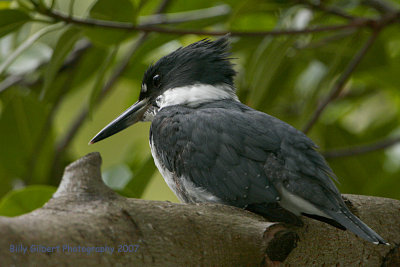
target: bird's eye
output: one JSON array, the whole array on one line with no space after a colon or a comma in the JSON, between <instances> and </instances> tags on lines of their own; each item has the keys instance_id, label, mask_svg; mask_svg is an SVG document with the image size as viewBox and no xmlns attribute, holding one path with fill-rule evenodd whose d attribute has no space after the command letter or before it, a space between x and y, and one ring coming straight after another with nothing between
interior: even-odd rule
<instances>
[{"instance_id":1,"label":"bird's eye","mask_svg":"<svg viewBox=\"0 0 400 267\"><path fill-rule=\"evenodd\" d=\"M161 79L160 75L156 74L153 78L153 86L155 87L159 87Z\"/></svg>"}]
</instances>

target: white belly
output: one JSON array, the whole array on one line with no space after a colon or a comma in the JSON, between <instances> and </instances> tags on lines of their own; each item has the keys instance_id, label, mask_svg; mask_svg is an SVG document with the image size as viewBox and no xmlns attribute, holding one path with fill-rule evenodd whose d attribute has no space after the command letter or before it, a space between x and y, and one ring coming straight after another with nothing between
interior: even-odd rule
<instances>
[{"instance_id":1,"label":"white belly","mask_svg":"<svg viewBox=\"0 0 400 267\"><path fill-rule=\"evenodd\" d=\"M155 148L153 140L151 140L150 143L151 153L154 160L156 166L163 177L165 181L169 187L171 189L181 202L212 202L221 203L221 200L217 197L210 193L205 189L197 186L193 184L190 180L183 176L178 177L172 172L167 169L162 162L159 156L159 152ZM179 189L176 181L179 181Z\"/></svg>"}]
</instances>

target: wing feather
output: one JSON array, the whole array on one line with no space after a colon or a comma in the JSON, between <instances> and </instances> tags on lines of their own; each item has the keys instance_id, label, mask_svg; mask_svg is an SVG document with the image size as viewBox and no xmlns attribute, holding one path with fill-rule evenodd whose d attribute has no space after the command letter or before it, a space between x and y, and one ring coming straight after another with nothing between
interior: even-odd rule
<instances>
[{"instance_id":1,"label":"wing feather","mask_svg":"<svg viewBox=\"0 0 400 267\"><path fill-rule=\"evenodd\" d=\"M152 130L157 148L161 149L167 168L179 177L183 176L197 186L216 196L227 204L244 207L250 204L275 203L280 198L279 187L287 184L288 178L296 189L290 191L310 198L313 203L316 197L313 192L328 192L334 200L340 194L330 177L335 177L332 171L323 158L315 151L316 145L305 135L291 126L273 117L261 112L256 111L238 102L227 100L209 104L195 108L176 106L167 107L160 110L152 124Z\"/></svg>"}]
</instances>

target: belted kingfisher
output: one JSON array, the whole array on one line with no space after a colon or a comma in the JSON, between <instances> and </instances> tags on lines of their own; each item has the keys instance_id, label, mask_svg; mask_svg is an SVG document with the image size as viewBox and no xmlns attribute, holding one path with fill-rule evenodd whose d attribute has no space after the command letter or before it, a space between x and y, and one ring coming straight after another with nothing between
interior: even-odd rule
<instances>
[{"instance_id":1,"label":"belted kingfisher","mask_svg":"<svg viewBox=\"0 0 400 267\"><path fill-rule=\"evenodd\" d=\"M148 68L144 75L139 100L98 133L89 143L95 143L114 134L139 121L151 121L150 138L151 152L157 167L168 185L181 201L189 203L206 202L219 203L238 207L260 214L269 220L301 225L300 215L307 216L330 224L343 230L348 229L363 239L376 244L388 244L385 240L354 215L348 209L332 179L337 178L324 159L316 150L317 146L304 134L281 120L251 108L241 103L236 94L233 80L236 73L230 60L230 45L228 35L214 41L204 39L177 50L165 56Z\"/></svg>"}]
</instances>

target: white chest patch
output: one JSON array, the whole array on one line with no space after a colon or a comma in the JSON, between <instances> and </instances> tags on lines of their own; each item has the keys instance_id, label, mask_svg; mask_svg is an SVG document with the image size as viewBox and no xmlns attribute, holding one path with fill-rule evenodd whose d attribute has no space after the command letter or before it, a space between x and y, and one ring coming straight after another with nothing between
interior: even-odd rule
<instances>
[{"instance_id":1,"label":"white chest patch","mask_svg":"<svg viewBox=\"0 0 400 267\"><path fill-rule=\"evenodd\" d=\"M162 163L158 152L154 146L153 139L150 143L151 153L153 158L156 166L163 177L165 181L169 187L171 189L181 202L188 202L192 203L205 202L212 202L219 203L221 202L219 198L208 192L204 189L200 187L196 187L192 182L183 176L181 177L176 177L176 175L168 170ZM180 182L180 188L178 188L176 182L177 178Z\"/></svg>"},{"instance_id":2,"label":"white chest patch","mask_svg":"<svg viewBox=\"0 0 400 267\"><path fill-rule=\"evenodd\" d=\"M234 91L234 89L227 85L217 85L217 86L201 84L193 84L195 85L173 88L169 89L161 95L156 98L156 103L160 109L168 106L184 104L184 105L195 106L206 102L225 99L231 99L239 101Z\"/></svg>"}]
</instances>

